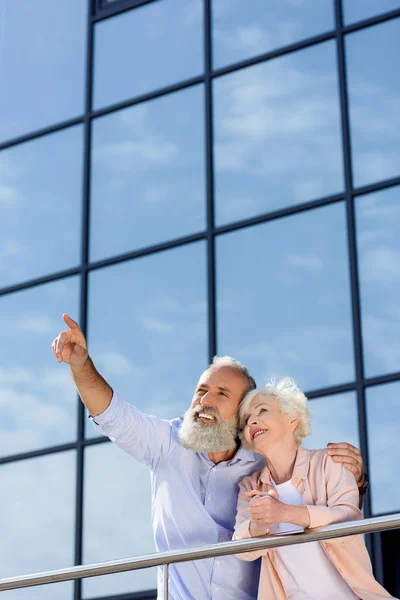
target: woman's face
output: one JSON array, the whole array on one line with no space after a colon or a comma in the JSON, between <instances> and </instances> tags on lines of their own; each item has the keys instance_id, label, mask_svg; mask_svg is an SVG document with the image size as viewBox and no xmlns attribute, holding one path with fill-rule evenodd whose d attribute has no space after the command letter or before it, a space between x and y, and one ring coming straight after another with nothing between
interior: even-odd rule
<instances>
[{"instance_id":1,"label":"woman's face","mask_svg":"<svg viewBox=\"0 0 400 600\"><path fill-rule=\"evenodd\" d=\"M298 424L297 420L289 418L281 411L278 403L274 397L256 396L250 404L248 418L244 430L244 436L249 447L255 451L264 454L270 448L277 443L281 443L287 441L293 442L293 434Z\"/></svg>"}]
</instances>

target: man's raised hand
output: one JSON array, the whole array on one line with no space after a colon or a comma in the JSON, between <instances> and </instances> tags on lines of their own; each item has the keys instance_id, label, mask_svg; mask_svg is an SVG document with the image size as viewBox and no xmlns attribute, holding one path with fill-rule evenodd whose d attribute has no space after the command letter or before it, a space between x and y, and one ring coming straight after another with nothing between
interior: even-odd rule
<instances>
[{"instance_id":1,"label":"man's raised hand","mask_svg":"<svg viewBox=\"0 0 400 600\"><path fill-rule=\"evenodd\" d=\"M65 323L68 327L68 330L61 332L53 342L52 347L53 352L58 362L64 362L74 367L79 367L84 365L88 358L87 344L83 334L77 323L66 314L61 315Z\"/></svg>"}]
</instances>

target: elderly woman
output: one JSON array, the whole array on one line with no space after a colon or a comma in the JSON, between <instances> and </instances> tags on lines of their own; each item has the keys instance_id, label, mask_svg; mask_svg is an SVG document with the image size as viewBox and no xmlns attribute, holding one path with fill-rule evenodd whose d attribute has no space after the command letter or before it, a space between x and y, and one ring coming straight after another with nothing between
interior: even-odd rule
<instances>
[{"instance_id":1,"label":"elderly woman","mask_svg":"<svg viewBox=\"0 0 400 600\"><path fill-rule=\"evenodd\" d=\"M242 438L252 450L263 455L268 462L265 469L241 481L234 540L303 530L363 518L358 506L359 492L353 475L340 464L335 462L327 455L326 450L307 450L299 444L310 433L310 417L305 396L292 379L286 378L276 384L272 383L248 393L241 406L239 416ZM255 560L262 555L262 564L258 600L376 600L391 597L374 578L368 554L362 536L354 536L241 554L237 556L244 560Z\"/></svg>"}]
</instances>

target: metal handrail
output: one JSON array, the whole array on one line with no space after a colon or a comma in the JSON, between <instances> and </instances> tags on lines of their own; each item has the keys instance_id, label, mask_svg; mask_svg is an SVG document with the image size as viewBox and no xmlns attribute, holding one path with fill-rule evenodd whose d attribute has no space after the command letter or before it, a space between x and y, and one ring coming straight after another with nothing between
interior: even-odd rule
<instances>
[{"instance_id":1,"label":"metal handrail","mask_svg":"<svg viewBox=\"0 0 400 600\"><path fill-rule=\"evenodd\" d=\"M400 513L396 514L331 525L327 527L310 530L303 533L288 535L281 535L223 543L182 550L175 550L87 565L83 565L40 573L18 576L0 580L0 591L29 587L102 575L122 572L157 566L163 566L164 570L163 578L164 584L164 599L168 599L168 568L169 564L242 553L252 551L257 551L291 545L368 533L390 530L400 528Z\"/></svg>"}]
</instances>

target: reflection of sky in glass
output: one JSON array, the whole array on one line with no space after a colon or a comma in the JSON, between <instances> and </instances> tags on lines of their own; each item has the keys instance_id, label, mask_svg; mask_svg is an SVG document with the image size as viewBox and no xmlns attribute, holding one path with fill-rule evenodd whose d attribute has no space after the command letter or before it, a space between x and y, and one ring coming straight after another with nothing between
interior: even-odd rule
<instances>
[{"instance_id":1,"label":"reflection of sky in glass","mask_svg":"<svg viewBox=\"0 0 400 600\"><path fill-rule=\"evenodd\" d=\"M340 192L343 188L343 175L335 45L329 42L219 78L214 81L216 208L216 222L220 224Z\"/></svg>"},{"instance_id":2,"label":"reflection of sky in glass","mask_svg":"<svg viewBox=\"0 0 400 600\"><path fill-rule=\"evenodd\" d=\"M161 418L171 418L182 415L190 403L194 388L202 371L207 365L207 323L205 257L205 247L203 243L197 243L93 272L89 277L89 312L88 343L93 360L102 374L124 399ZM89 422L88 435L94 435L94 429Z\"/></svg>"},{"instance_id":3,"label":"reflection of sky in glass","mask_svg":"<svg viewBox=\"0 0 400 600\"><path fill-rule=\"evenodd\" d=\"M0 7L1 35L1 63L2 91L0 95L0 140L9 139L78 115L83 113L86 42L87 2L82 0L70 0L60 3L53 0L35 0L35 2L17 2L10 0L3 0Z\"/></svg>"},{"instance_id":4,"label":"reflection of sky in glass","mask_svg":"<svg viewBox=\"0 0 400 600\"><path fill-rule=\"evenodd\" d=\"M83 158L83 132L81 127L77 126L0 151L0 288L9 285L74 266L80 262L81 209Z\"/></svg>"},{"instance_id":5,"label":"reflection of sky in glass","mask_svg":"<svg viewBox=\"0 0 400 600\"><path fill-rule=\"evenodd\" d=\"M121 101L133 96L139 95L200 74L203 70L203 9L201 0L162 0L148 4L104 21L96 25L95 36L94 104L95 108Z\"/></svg>"},{"instance_id":6,"label":"reflection of sky in glass","mask_svg":"<svg viewBox=\"0 0 400 600\"><path fill-rule=\"evenodd\" d=\"M399 370L400 344L400 242L399 238L400 222L400 187L394 187L383 191L362 196L356 199L357 234L359 261L359 265L365 368L366 376L374 376Z\"/></svg>"},{"instance_id":7,"label":"reflection of sky in glass","mask_svg":"<svg viewBox=\"0 0 400 600\"><path fill-rule=\"evenodd\" d=\"M184 91L168 95L147 103L138 105L99 119L94 122L93 141L92 196L91 204L92 220L91 232L92 238L91 259L94 260L199 231L205 229L204 100L203 86L195 86Z\"/></svg>"},{"instance_id":8,"label":"reflection of sky in glass","mask_svg":"<svg viewBox=\"0 0 400 600\"><path fill-rule=\"evenodd\" d=\"M346 24L376 16L378 14L382 14L386 12L400 8L400 0L342 0L344 19L345 24Z\"/></svg>"},{"instance_id":9,"label":"reflection of sky in glass","mask_svg":"<svg viewBox=\"0 0 400 600\"><path fill-rule=\"evenodd\" d=\"M75 471L76 457L74 452L64 452L57 454L8 464L0 466L1 509L0 514L0 578L3 578L73 566L74 559L75 483ZM73 583L67 582L55 585L34 587L27 589L2 592L2 600L73 600Z\"/></svg>"},{"instance_id":10,"label":"reflection of sky in glass","mask_svg":"<svg viewBox=\"0 0 400 600\"><path fill-rule=\"evenodd\" d=\"M346 38L346 56L347 64L354 182L355 186L360 186L400 175L400 136L399 117L400 95L400 78L393 65L398 65L400 54L400 18L347 35Z\"/></svg>"},{"instance_id":11,"label":"reflection of sky in glass","mask_svg":"<svg viewBox=\"0 0 400 600\"><path fill-rule=\"evenodd\" d=\"M324 448L330 442L348 442L359 448L358 418L356 394L353 392L332 395L310 400L308 406L311 413L311 435L304 440L303 444L306 448L315 449Z\"/></svg>"},{"instance_id":12,"label":"reflection of sky in glass","mask_svg":"<svg viewBox=\"0 0 400 600\"><path fill-rule=\"evenodd\" d=\"M234 0L212 0L213 45L214 59L214 68L216 68L266 52L333 29L334 25L333 0L304 0L297 2L290 0L271 0L266 4L265 0L254 0L250 3Z\"/></svg>"},{"instance_id":13,"label":"reflection of sky in glass","mask_svg":"<svg viewBox=\"0 0 400 600\"><path fill-rule=\"evenodd\" d=\"M400 383L396 382L370 388L367 391L367 408L368 438L370 469L372 508L374 514L400 510L400 488L398 476L400 459L400 447L398 442L400 422L399 402L400 394Z\"/></svg>"},{"instance_id":14,"label":"reflection of sky in glass","mask_svg":"<svg viewBox=\"0 0 400 600\"><path fill-rule=\"evenodd\" d=\"M230 354L247 364L260 386L272 376L292 375L303 389L308 390L353 380L354 374L351 325L349 281L344 207L341 203L220 236L217 243L218 341L218 354Z\"/></svg>"},{"instance_id":15,"label":"reflection of sky in glass","mask_svg":"<svg viewBox=\"0 0 400 600\"><path fill-rule=\"evenodd\" d=\"M83 559L85 563L98 562L155 552L151 522L151 504L150 475L148 469L111 444L103 444L85 449L84 555ZM145 569L132 572L84 580L83 585L84 597L100 596L131 592L147 589L156 589L156 569Z\"/></svg>"},{"instance_id":16,"label":"reflection of sky in glass","mask_svg":"<svg viewBox=\"0 0 400 600\"><path fill-rule=\"evenodd\" d=\"M7 455L73 441L76 435L76 417L77 397L67 367L57 364L51 350L52 341L65 326L60 316L64 311L76 316L78 312L79 279L71 278L0 297L0 328L2 335L2 342L0 346L0 456Z\"/></svg>"}]
</instances>

